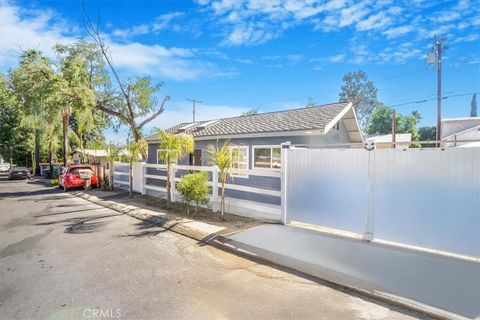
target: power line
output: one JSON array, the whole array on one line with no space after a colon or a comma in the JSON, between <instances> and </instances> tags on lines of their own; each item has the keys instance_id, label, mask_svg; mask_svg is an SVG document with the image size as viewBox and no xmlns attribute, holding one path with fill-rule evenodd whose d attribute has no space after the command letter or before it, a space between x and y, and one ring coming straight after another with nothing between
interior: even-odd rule
<instances>
[{"instance_id":1,"label":"power line","mask_svg":"<svg viewBox=\"0 0 480 320\"><path fill-rule=\"evenodd\" d=\"M437 97L433 97L435 98L431 98L413 101L401 103L394 105L390 105L391 108L405 105L418 104L423 103L437 99ZM450 98L463 96L467 96L475 94L479 94L480 92L473 92L471 93L465 93L452 95L446 96L442 96L441 99L444 100Z\"/></svg>"}]
</instances>

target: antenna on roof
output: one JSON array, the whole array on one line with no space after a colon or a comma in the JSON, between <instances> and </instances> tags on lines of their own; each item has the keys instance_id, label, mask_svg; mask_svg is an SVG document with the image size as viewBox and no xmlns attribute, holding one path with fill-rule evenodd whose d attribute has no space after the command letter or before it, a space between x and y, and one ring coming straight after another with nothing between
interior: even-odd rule
<instances>
[{"instance_id":1,"label":"antenna on roof","mask_svg":"<svg viewBox=\"0 0 480 320\"><path fill-rule=\"evenodd\" d=\"M198 100L192 99L188 99L188 98L185 100L190 101L191 101L193 105L193 122L195 122L195 104L197 103L201 103L203 102Z\"/></svg>"}]
</instances>

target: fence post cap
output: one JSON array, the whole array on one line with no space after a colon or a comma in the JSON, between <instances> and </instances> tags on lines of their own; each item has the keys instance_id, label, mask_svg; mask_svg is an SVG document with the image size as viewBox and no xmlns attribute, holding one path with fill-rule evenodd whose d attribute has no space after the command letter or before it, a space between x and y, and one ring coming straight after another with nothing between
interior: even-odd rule
<instances>
[{"instance_id":1,"label":"fence post cap","mask_svg":"<svg viewBox=\"0 0 480 320\"><path fill-rule=\"evenodd\" d=\"M284 149L289 149L291 145L291 142L290 141L286 141L288 142L281 143L281 147Z\"/></svg>"}]
</instances>

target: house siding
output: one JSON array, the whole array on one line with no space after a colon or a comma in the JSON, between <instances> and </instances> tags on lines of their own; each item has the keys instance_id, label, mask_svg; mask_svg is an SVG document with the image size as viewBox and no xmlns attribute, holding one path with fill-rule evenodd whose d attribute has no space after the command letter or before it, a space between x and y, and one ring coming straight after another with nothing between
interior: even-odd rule
<instances>
[{"instance_id":1,"label":"house siding","mask_svg":"<svg viewBox=\"0 0 480 320\"><path fill-rule=\"evenodd\" d=\"M242 146L248 146L248 168L253 170L253 150L254 146L271 145L276 145L280 146L282 143L289 142L294 145L335 145L349 143L350 139L347 131L342 121L340 120L339 129L331 129L326 135L316 135L294 136L246 138L233 138L229 140L231 144ZM273 190L280 190L281 183L280 178L249 175L248 177L240 176L235 176L229 183L240 185ZM226 189L226 196L229 197L244 200L249 200L267 204L280 205L280 197L255 193ZM195 141L195 150L202 150L202 165L207 166L209 161L206 157L207 151L209 145L223 145L226 139L214 139ZM157 164L157 157L158 143L154 142L148 144L148 163ZM147 179L148 184L151 180L153 185L165 186L165 182L161 180ZM165 173L150 167L149 174L165 175ZM185 156L178 164L185 165L189 165L189 156ZM177 177L182 176L185 172L181 173L177 173Z\"/></svg>"}]
</instances>

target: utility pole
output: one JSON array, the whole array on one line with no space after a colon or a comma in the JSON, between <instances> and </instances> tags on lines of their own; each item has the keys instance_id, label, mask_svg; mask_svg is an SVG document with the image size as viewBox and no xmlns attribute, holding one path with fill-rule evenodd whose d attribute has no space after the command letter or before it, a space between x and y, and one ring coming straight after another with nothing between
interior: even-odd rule
<instances>
[{"instance_id":1,"label":"utility pole","mask_svg":"<svg viewBox=\"0 0 480 320\"><path fill-rule=\"evenodd\" d=\"M437 39L435 34L434 42L434 46L432 50L428 56L428 63L431 64L437 63L437 120L436 133L437 147L441 146L440 145L441 135L441 112L442 90L442 84L441 80L442 72L442 51L448 48L448 46L443 46L443 43L448 39L446 38Z\"/></svg>"},{"instance_id":2,"label":"utility pole","mask_svg":"<svg viewBox=\"0 0 480 320\"><path fill-rule=\"evenodd\" d=\"M395 150L396 146L396 115L396 111L394 110L392 117L392 123L391 127L392 131L392 146Z\"/></svg>"},{"instance_id":3,"label":"utility pole","mask_svg":"<svg viewBox=\"0 0 480 320\"><path fill-rule=\"evenodd\" d=\"M188 99L188 98L185 100L190 101L191 101L193 105L193 122L195 122L195 104L197 103L201 103L203 102L198 100L192 99Z\"/></svg>"}]
</instances>

